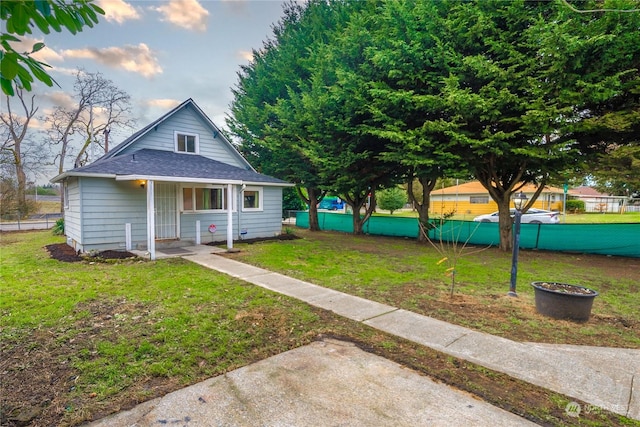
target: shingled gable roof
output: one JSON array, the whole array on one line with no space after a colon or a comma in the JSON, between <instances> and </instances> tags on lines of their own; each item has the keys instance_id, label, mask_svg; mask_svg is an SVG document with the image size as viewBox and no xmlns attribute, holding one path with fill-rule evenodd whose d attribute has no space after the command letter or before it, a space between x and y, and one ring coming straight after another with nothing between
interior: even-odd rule
<instances>
[{"instance_id":1,"label":"shingled gable roof","mask_svg":"<svg viewBox=\"0 0 640 427\"><path fill-rule=\"evenodd\" d=\"M152 130L167 120L181 110L191 107L211 129L213 135L221 140L236 156L240 161L246 164L247 168L254 170L247 160L239 154L235 148L220 131L219 129L191 98L189 98L164 115L159 118L138 131L125 140L99 159L97 161L114 157Z\"/></svg>"},{"instance_id":2,"label":"shingled gable roof","mask_svg":"<svg viewBox=\"0 0 640 427\"><path fill-rule=\"evenodd\" d=\"M91 164L69 171L67 176L89 176L110 177L120 180L147 179L181 182L267 184L283 186L291 185L285 181L245 169L230 165L198 155L171 152L167 151L147 149L137 151L106 159L104 158Z\"/></svg>"},{"instance_id":3,"label":"shingled gable roof","mask_svg":"<svg viewBox=\"0 0 640 427\"><path fill-rule=\"evenodd\" d=\"M91 164L70 170L53 178L50 182L57 182L69 176L88 176L108 178L119 180L147 179L180 182L251 184L268 184L278 186L288 186L293 185L282 180L258 173L235 149L219 130L199 108L191 98L184 102L163 116L132 135L112 150ZM223 142L229 145L230 149L241 159L246 168L234 166L199 155L151 149L143 149L120 154L126 148L174 114L187 106L192 106Z\"/></svg>"}]
</instances>

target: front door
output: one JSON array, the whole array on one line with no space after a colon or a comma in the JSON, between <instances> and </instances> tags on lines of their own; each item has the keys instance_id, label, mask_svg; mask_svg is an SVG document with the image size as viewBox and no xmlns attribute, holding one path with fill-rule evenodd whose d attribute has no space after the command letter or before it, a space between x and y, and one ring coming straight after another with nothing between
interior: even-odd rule
<instances>
[{"instance_id":1,"label":"front door","mask_svg":"<svg viewBox=\"0 0 640 427\"><path fill-rule=\"evenodd\" d=\"M169 183L160 183L156 182L154 195L155 213L155 234L156 240L167 239L177 239L177 206L176 185Z\"/></svg>"}]
</instances>

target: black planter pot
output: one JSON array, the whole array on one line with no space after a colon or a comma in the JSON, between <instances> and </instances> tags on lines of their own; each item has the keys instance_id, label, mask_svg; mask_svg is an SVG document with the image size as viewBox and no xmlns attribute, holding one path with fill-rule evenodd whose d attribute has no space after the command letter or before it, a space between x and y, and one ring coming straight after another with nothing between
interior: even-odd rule
<instances>
[{"instance_id":1,"label":"black planter pot","mask_svg":"<svg viewBox=\"0 0 640 427\"><path fill-rule=\"evenodd\" d=\"M598 294L598 292L584 287L554 282L533 282L531 284L535 291L535 299L536 309L540 314L557 319L566 319L581 322L585 322L589 319L594 299Z\"/></svg>"}]
</instances>

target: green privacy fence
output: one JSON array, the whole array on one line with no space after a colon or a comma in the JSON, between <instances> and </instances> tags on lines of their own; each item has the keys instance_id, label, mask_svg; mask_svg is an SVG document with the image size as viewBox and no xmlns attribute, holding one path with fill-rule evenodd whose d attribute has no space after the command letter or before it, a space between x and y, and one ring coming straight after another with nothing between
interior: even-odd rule
<instances>
[{"instance_id":1,"label":"green privacy fence","mask_svg":"<svg viewBox=\"0 0 640 427\"><path fill-rule=\"evenodd\" d=\"M521 224L520 248L533 249L634 257L640 257L640 223L623 223L621 224ZM464 242L468 239L470 244L479 245L499 245L499 231L497 223L482 223L470 221L447 221L443 226L430 232L429 237L434 240L439 240ZM380 216L373 216L365 223L363 230L366 234L414 238L418 236L418 222L415 218ZM320 229L351 233L353 229L351 215L337 213L319 212L318 217ZM307 212L296 212L296 226L307 228L309 224Z\"/></svg>"}]
</instances>

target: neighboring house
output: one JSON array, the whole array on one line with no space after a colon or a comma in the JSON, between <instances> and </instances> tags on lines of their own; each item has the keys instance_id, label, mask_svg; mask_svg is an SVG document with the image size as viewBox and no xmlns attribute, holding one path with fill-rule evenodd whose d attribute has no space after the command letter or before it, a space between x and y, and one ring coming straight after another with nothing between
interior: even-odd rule
<instances>
[{"instance_id":1,"label":"neighboring house","mask_svg":"<svg viewBox=\"0 0 640 427\"><path fill-rule=\"evenodd\" d=\"M498 206L491 198L488 192L479 181L473 181L432 191L430 202L430 213L440 215L452 212L462 215L467 214L475 216L494 212L498 210ZM546 186L532 207L541 209L561 211L563 203L564 190L556 187ZM521 190L530 199L538 188L531 184L527 184Z\"/></svg>"},{"instance_id":2,"label":"neighboring house","mask_svg":"<svg viewBox=\"0 0 640 427\"><path fill-rule=\"evenodd\" d=\"M78 251L84 252L110 249L146 249L154 260L156 247L226 240L228 248L232 247L234 239L268 237L280 234L282 225L282 188L292 184L256 172L193 101L188 99L162 117L135 133L95 162L60 174L50 181L63 184L65 231L68 244Z\"/></svg>"},{"instance_id":3,"label":"neighboring house","mask_svg":"<svg viewBox=\"0 0 640 427\"><path fill-rule=\"evenodd\" d=\"M591 187L585 186L582 186L571 189L571 194L573 199L578 199L585 202L585 212L614 213L621 213L623 212L628 199L626 196L611 196L599 192Z\"/></svg>"}]
</instances>

